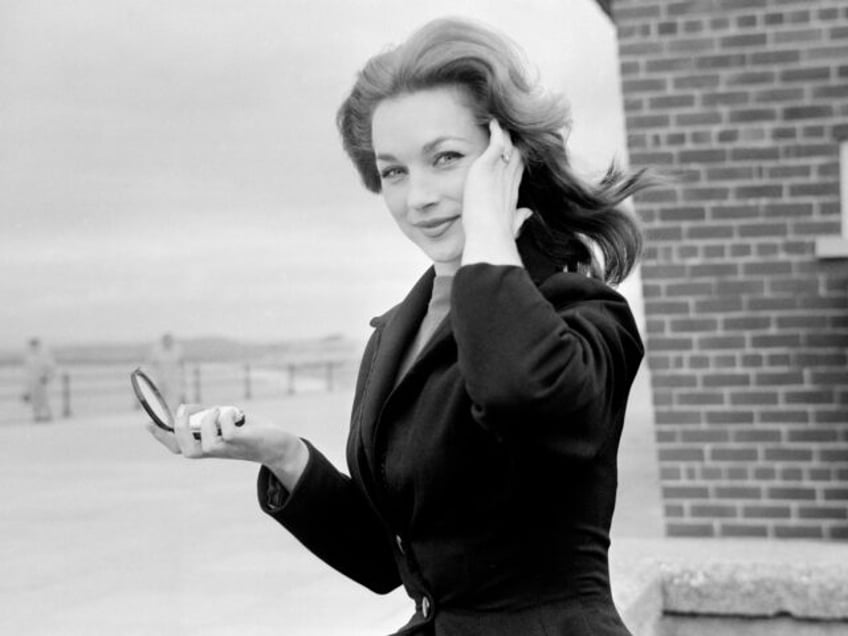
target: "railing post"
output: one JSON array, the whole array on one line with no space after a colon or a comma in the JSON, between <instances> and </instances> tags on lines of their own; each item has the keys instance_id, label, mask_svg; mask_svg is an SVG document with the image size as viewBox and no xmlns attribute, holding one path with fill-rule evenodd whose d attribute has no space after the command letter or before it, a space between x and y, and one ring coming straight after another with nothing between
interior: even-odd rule
<instances>
[{"instance_id":1,"label":"railing post","mask_svg":"<svg viewBox=\"0 0 848 636\"><path fill-rule=\"evenodd\" d=\"M62 414L65 419L71 416L71 398L70 375L67 371L62 374Z\"/></svg>"},{"instance_id":2,"label":"railing post","mask_svg":"<svg viewBox=\"0 0 848 636\"><path fill-rule=\"evenodd\" d=\"M287 391L290 395L295 393L295 364L288 364L288 389Z\"/></svg>"},{"instance_id":3,"label":"railing post","mask_svg":"<svg viewBox=\"0 0 848 636\"><path fill-rule=\"evenodd\" d=\"M195 365L193 373L194 395L194 402L199 404L202 400L201 399L201 374L200 365Z\"/></svg>"},{"instance_id":4,"label":"railing post","mask_svg":"<svg viewBox=\"0 0 848 636\"><path fill-rule=\"evenodd\" d=\"M249 363L245 363L244 368L245 390L244 395L246 400L250 400L252 398L251 375L251 368Z\"/></svg>"}]
</instances>

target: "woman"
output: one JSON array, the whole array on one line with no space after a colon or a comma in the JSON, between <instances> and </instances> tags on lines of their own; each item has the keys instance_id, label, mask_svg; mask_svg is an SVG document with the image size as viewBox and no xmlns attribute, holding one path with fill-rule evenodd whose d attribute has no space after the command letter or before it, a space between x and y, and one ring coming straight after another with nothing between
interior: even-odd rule
<instances>
[{"instance_id":1,"label":"woman","mask_svg":"<svg viewBox=\"0 0 848 636\"><path fill-rule=\"evenodd\" d=\"M50 352L42 346L40 338L31 338L28 343L28 347L23 359L25 386L23 394L24 401L30 402L33 413L33 422L48 422L52 420L52 412L49 401L49 384L56 374L56 364Z\"/></svg>"},{"instance_id":2,"label":"woman","mask_svg":"<svg viewBox=\"0 0 848 636\"><path fill-rule=\"evenodd\" d=\"M228 414L212 412L203 418L200 442L193 439L187 421L192 409L180 409L174 437L151 426L152 432L174 451L193 457L231 457L259 462L258 496L262 508L328 564L380 594L403 584L416 606L415 614L399 634L517 634L628 635L611 600L606 559L616 487L616 456L629 389L642 356L642 344L626 301L606 284L621 281L633 266L641 246L637 225L616 206L644 183L639 176L624 178L613 169L597 188L581 184L569 170L562 132L567 123L565 106L533 85L508 40L473 23L450 19L428 23L401 46L369 59L337 116L344 145L368 189L381 195L400 228L434 263L401 303L376 320L358 377L347 450L350 477L338 472L313 445L248 414L248 425L236 428Z\"/></svg>"}]
</instances>

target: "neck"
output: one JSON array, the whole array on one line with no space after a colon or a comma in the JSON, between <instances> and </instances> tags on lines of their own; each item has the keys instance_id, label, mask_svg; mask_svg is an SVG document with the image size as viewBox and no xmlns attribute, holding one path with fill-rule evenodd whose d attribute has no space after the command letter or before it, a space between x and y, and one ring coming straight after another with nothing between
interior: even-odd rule
<instances>
[{"instance_id":1,"label":"neck","mask_svg":"<svg viewBox=\"0 0 848 636\"><path fill-rule=\"evenodd\" d=\"M456 259L455 261L445 262L434 262L433 265L436 276L453 276L460 267L460 259Z\"/></svg>"}]
</instances>

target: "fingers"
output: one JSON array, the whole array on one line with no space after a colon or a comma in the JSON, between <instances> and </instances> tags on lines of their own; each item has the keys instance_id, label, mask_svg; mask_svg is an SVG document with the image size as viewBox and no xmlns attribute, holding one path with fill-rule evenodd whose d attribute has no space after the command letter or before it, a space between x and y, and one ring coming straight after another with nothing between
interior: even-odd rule
<instances>
[{"instance_id":1,"label":"fingers","mask_svg":"<svg viewBox=\"0 0 848 636\"><path fill-rule=\"evenodd\" d=\"M491 166L501 166L505 168L505 173L508 177L507 181L515 190L523 175L524 163L521 154L514 146L509 132L501 127L496 118L489 121L490 136L489 145L483 154Z\"/></svg>"},{"instance_id":2,"label":"fingers","mask_svg":"<svg viewBox=\"0 0 848 636\"><path fill-rule=\"evenodd\" d=\"M466 178L463 202L463 222L467 236L476 234L481 237L494 235L514 239L518 234L523 223L529 215L529 211L518 209L519 191L524 173L525 163L521 152L515 147L508 131L504 129L496 119L491 119L488 124L490 135L488 145L471 167Z\"/></svg>"},{"instance_id":3,"label":"fingers","mask_svg":"<svg viewBox=\"0 0 848 636\"><path fill-rule=\"evenodd\" d=\"M174 435L179 451L189 458L212 457L230 457L232 449L227 445L236 438L245 422L244 412L234 407L216 407L206 409L198 405L181 405L177 412Z\"/></svg>"},{"instance_id":4,"label":"fingers","mask_svg":"<svg viewBox=\"0 0 848 636\"><path fill-rule=\"evenodd\" d=\"M511 158L512 145L507 132L503 130L498 121L494 118L489 121L489 129L490 135L488 148L483 153L490 164L493 165L500 161L507 165Z\"/></svg>"},{"instance_id":5,"label":"fingers","mask_svg":"<svg viewBox=\"0 0 848 636\"><path fill-rule=\"evenodd\" d=\"M174 425L174 435L181 451L186 457L195 458L202 455L202 449L200 441L194 437L190 421L190 417L204 410L202 406L195 404L183 404L178 407L176 414Z\"/></svg>"},{"instance_id":6,"label":"fingers","mask_svg":"<svg viewBox=\"0 0 848 636\"><path fill-rule=\"evenodd\" d=\"M170 451L175 454L180 454L181 452L179 445L173 433L164 430L155 425L152 421L145 422L145 427L151 434L154 437Z\"/></svg>"},{"instance_id":7,"label":"fingers","mask_svg":"<svg viewBox=\"0 0 848 636\"><path fill-rule=\"evenodd\" d=\"M238 429L244 425L245 421L245 415L241 410L233 407L226 407L221 410L218 420L221 438L226 442L232 441L238 433Z\"/></svg>"},{"instance_id":8,"label":"fingers","mask_svg":"<svg viewBox=\"0 0 848 636\"><path fill-rule=\"evenodd\" d=\"M204 412L200 421L200 443L203 453L207 455L214 455L220 444L220 428L218 422L220 412L219 408L215 407Z\"/></svg>"},{"instance_id":9,"label":"fingers","mask_svg":"<svg viewBox=\"0 0 848 636\"><path fill-rule=\"evenodd\" d=\"M529 214L525 215L529 211L517 210L519 188L524 172L524 162L520 152L513 144L509 132L503 129L494 118L490 123L490 129L495 140L496 146L501 148L499 159L505 167L505 179L504 183L505 193L509 201L509 209L515 210L513 217L513 236L517 236L521 226Z\"/></svg>"},{"instance_id":10,"label":"fingers","mask_svg":"<svg viewBox=\"0 0 848 636\"><path fill-rule=\"evenodd\" d=\"M499 128L502 139L501 143L502 147L500 155L501 160L509 167L511 165L515 165L516 159L520 159L519 153L516 152L512 142L511 137L508 131L500 127L500 125L496 123L498 128Z\"/></svg>"},{"instance_id":11,"label":"fingers","mask_svg":"<svg viewBox=\"0 0 848 636\"><path fill-rule=\"evenodd\" d=\"M513 236L517 238L524 223L533 213L529 208L518 208L513 219Z\"/></svg>"}]
</instances>

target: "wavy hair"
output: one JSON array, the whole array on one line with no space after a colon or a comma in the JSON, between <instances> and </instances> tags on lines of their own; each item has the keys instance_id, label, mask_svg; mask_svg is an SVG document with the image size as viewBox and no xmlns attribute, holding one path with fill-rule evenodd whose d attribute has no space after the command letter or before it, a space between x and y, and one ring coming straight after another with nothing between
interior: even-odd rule
<instances>
[{"instance_id":1,"label":"wavy hair","mask_svg":"<svg viewBox=\"0 0 848 636\"><path fill-rule=\"evenodd\" d=\"M465 91L476 120L484 129L493 117L507 130L526 163L519 191L519 205L534 211L521 232L529 233L536 246L560 267L572 270L588 268L611 285L621 282L635 265L642 247L641 231L634 217L620 207L624 199L652 183L643 171L625 175L613 164L597 185L581 181L570 168L565 140L569 124L569 108L560 96L545 92L529 71L521 50L507 37L466 19L444 18L429 22L411 35L405 43L371 57L358 75L350 93L337 112L337 123L345 150L356 167L366 188L375 193L382 191L371 136L371 117L379 102L395 96L443 86L458 86ZM593 256L593 245L600 251L601 267Z\"/></svg>"}]
</instances>

